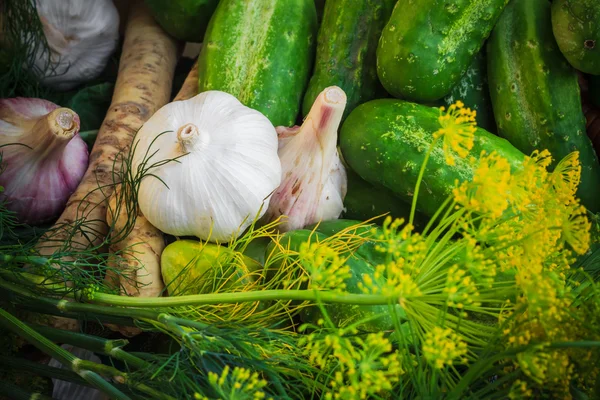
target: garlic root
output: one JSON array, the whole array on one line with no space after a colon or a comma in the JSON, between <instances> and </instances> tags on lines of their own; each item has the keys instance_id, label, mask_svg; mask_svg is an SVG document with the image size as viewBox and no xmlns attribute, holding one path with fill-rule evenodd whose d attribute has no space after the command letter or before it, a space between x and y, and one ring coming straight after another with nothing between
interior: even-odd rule
<instances>
[{"instance_id":1,"label":"garlic root","mask_svg":"<svg viewBox=\"0 0 600 400\"><path fill-rule=\"evenodd\" d=\"M37 248L42 255L50 255L58 250L77 250L98 246L103 240L108 230L106 222L106 199L113 193L113 177L120 172L122 165L119 158L127 155L134 135L144 122L159 108L168 102L177 58L177 43L164 32L153 19L142 1L136 1L130 11L116 85L111 105L102 125L90 156L90 164L81 183L70 198L65 209L51 232L51 237L46 236L38 243ZM69 226L74 220L85 218L87 222L71 239L68 249L64 249L64 240L72 234Z\"/></svg>"},{"instance_id":2,"label":"garlic root","mask_svg":"<svg viewBox=\"0 0 600 400\"><path fill-rule=\"evenodd\" d=\"M278 127L279 149L278 153L282 164L282 183L271 198L264 220L270 222L283 215L282 223L278 227L281 232L300 228L322 220L337 219L343 210L343 202L347 189L347 178L337 150L337 133L346 104L346 96L343 90L335 86L325 89L319 94L301 127Z\"/></svg>"}]
</instances>

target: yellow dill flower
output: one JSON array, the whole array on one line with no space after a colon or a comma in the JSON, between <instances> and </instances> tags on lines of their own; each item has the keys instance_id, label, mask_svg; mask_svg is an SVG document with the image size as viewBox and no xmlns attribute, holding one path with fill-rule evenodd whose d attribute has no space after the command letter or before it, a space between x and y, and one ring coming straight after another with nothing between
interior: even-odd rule
<instances>
[{"instance_id":1,"label":"yellow dill flower","mask_svg":"<svg viewBox=\"0 0 600 400\"><path fill-rule=\"evenodd\" d=\"M442 292L448 296L446 302L449 307L453 307L461 309L466 305L481 306L480 302L474 300L478 298L479 294L477 287L472 277L466 275L467 271L459 268L459 265L454 265L449 268L446 282L446 286Z\"/></svg>"},{"instance_id":2,"label":"yellow dill flower","mask_svg":"<svg viewBox=\"0 0 600 400\"><path fill-rule=\"evenodd\" d=\"M345 280L351 277L350 267L345 264L345 260L340 257L337 251L323 243L310 243L306 242L301 244L299 251L299 259L301 264L308 273L310 278L310 288L324 290L343 291L346 287Z\"/></svg>"},{"instance_id":3,"label":"yellow dill flower","mask_svg":"<svg viewBox=\"0 0 600 400\"><path fill-rule=\"evenodd\" d=\"M591 223L587 217L587 210L582 206L576 203L566 208L561 225L563 241L569 244L574 251L578 254L585 254L589 249L591 238L590 229L591 231Z\"/></svg>"},{"instance_id":4,"label":"yellow dill flower","mask_svg":"<svg viewBox=\"0 0 600 400\"><path fill-rule=\"evenodd\" d=\"M533 397L533 391L530 389L525 381L518 379L513 382L510 389L509 396L508 396L510 400L518 400L525 399Z\"/></svg>"},{"instance_id":5,"label":"yellow dill flower","mask_svg":"<svg viewBox=\"0 0 600 400\"><path fill-rule=\"evenodd\" d=\"M581 166L579 160L579 152L575 151L563 158L558 164L550 176L551 183L558 197L562 200L563 204L568 204L575 201L574 197L580 182L581 170Z\"/></svg>"},{"instance_id":6,"label":"yellow dill flower","mask_svg":"<svg viewBox=\"0 0 600 400\"><path fill-rule=\"evenodd\" d=\"M328 334L323 337L313 336L307 340L305 351L309 349L311 356L318 348L322 355L314 358L315 360L321 358L323 353L328 353L332 356L327 358L328 364L316 363L322 368L333 368L332 378L328 385L332 389L325 394L324 398L331 399L363 399L391 391L395 383L399 381L400 377L404 372L401 366L401 358L399 353L393 352L392 344L388 339L383 337L383 332L369 334L366 338L354 337L352 341L348 338L342 336L347 332L340 330L335 334ZM339 356L342 349L344 350L341 359ZM335 347L336 343L340 345L336 351Z\"/></svg>"},{"instance_id":7,"label":"yellow dill flower","mask_svg":"<svg viewBox=\"0 0 600 400\"><path fill-rule=\"evenodd\" d=\"M490 218L499 218L508 207L511 197L511 175L510 166L507 160L494 152L488 155L483 151L477 168L476 168L472 182L464 182L452 191L456 202L465 208L476 213L489 215Z\"/></svg>"},{"instance_id":8,"label":"yellow dill flower","mask_svg":"<svg viewBox=\"0 0 600 400\"><path fill-rule=\"evenodd\" d=\"M260 378L259 374L248 370L244 368L236 367L231 371L229 366L225 366L220 375L213 372L209 372L208 379L210 385L220 397L219 398L225 400L258 400L263 399L267 396L262 389L267 385L267 381Z\"/></svg>"},{"instance_id":9,"label":"yellow dill flower","mask_svg":"<svg viewBox=\"0 0 600 400\"><path fill-rule=\"evenodd\" d=\"M438 369L442 369L447 365L453 365L456 361L463 363L467 361L464 356L467 354L467 345L455 332L448 328L441 328L436 326L433 329L426 333L422 349L424 356L428 362Z\"/></svg>"},{"instance_id":10,"label":"yellow dill flower","mask_svg":"<svg viewBox=\"0 0 600 400\"><path fill-rule=\"evenodd\" d=\"M454 151L460 158L465 158L474 145L474 133L476 130L476 111L465 108L461 101L458 101L450 106L446 112L445 107L441 107L439 120L441 127L434 134L435 139L443 136L443 149L447 165L455 165L454 157L450 150Z\"/></svg>"},{"instance_id":11,"label":"yellow dill flower","mask_svg":"<svg viewBox=\"0 0 600 400\"><path fill-rule=\"evenodd\" d=\"M549 196L555 196L550 190L546 182L549 176L547 169L552 161L551 153L547 150L540 151L535 150L531 155L525 158L520 169L513 174L511 185L511 205L514 210L520 213L527 219L534 220L539 218L538 213Z\"/></svg>"}]
</instances>

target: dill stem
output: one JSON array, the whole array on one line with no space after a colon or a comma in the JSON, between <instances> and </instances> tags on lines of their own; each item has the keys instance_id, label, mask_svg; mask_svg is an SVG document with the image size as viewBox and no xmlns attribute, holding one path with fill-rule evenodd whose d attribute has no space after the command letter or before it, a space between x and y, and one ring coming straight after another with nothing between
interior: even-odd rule
<instances>
[{"instance_id":1,"label":"dill stem","mask_svg":"<svg viewBox=\"0 0 600 400\"><path fill-rule=\"evenodd\" d=\"M31 325L35 330L50 340L62 343L67 343L77 347L89 350L95 353L101 353L123 361L127 363L128 367L138 369L150 368L150 364L138 357L131 355L120 348L128 344L128 341L123 339L112 340L100 338L95 336L76 332L66 331L61 329L57 329L45 326Z\"/></svg>"},{"instance_id":2,"label":"dill stem","mask_svg":"<svg viewBox=\"0 0 600 400\"><path fill-rule=\"evenodd\" d=\"M114 306L139 307L143 308L148 307L155 308L213 304L228 304L244 302L279 300L317 301L318 298L325 303L364 305L386 305L390 303L394 303L396 299L381 295L341 293L322 291L316 296L314 290L263 290L257 291L226 293L218 293L151 298L129 297L96 292L86 294L88 301L101 304L110 304ZM139 310L131 310L137 312Z\"/></svg>"},{"instance_id":3,"label":"dill stem","mask_svg":"<svg viewBox=\"0 0 600 400\"><path fill-rule=\"evenodd\" d=\"M4 355L0 355L0 369L7 370L27 371L36 375L53 379L75 383L79 385L91 387L91 386L88 382L84 380L75 372L58 367L53 367L48 365L18 357Z\"/></svg>"},{"instance_id":4,"label":"dill stem","mask_svg":"<svg viewBox=\"0 0 600 400\"><path fill-rule=\"evenodd\" d=\"M1 393L8 398L15 400L29 400L33 399L40 400L53 400L53 398L49 397L38 392L29 392L20 387L4 381L0 381L0 393Z\"/></svg>"},{"instance_id":5,"label":"dill stem","mask_svg":"<svg viewBox=\"0 0 600 400\"><path fill-rule=\"evenodd\" d=\"M413 196L410 214L409 223L412 227L415 216L417 200L419 192L421 182L422 182L425 170L427 164L431 154L439 138L435 138L429 147L425 156L422 164L420 170L415 187L415 192Z\"/></svg>"},{"instance_id":6,"label":"dill stem","mask_svg":"<svg viewBox=\"0 0 600 400\"><path fill-rule=\"evenodd\" d=\"M40 350L59 361L60 363L69 368L95 387L108 395L112 398L119 400L128 400L131 398L126 395L106 381L98 374L85 368L86 367L92 367L97 364L79 359L66 350L55 344L34 330L6 311L0 308L0 326L1 326L24 338Z\"/></svg>"}]
</instances>

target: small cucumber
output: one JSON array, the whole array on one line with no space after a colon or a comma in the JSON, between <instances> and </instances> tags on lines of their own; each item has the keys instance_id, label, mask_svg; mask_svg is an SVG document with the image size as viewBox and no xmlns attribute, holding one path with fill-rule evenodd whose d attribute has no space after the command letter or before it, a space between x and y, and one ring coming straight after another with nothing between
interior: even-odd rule
<instances>
[{"instance_id":1,"label":"small cucumber","mask_svg":"<svg viewBox=\"0 0 600 400\"><path fill-rule=\"evenodd\" d=\"M465 106L476 111L476 117L477 125L489 132L496 133L497 130L490 95L487 76L487 61L485 49L478 53L464 75L450 93L440 102L447 107L459 100L463 102Z\"/></svg>"},{"instance_id":2,"label":"small cucumber","mask_svg":"<svg viewBox=\"0 0 600 400\"><path fill-rule=\"evenodd\" d=\"M581 180L577 194L583 205L593 212L600 211L600 165L586 132L585 120L581 103L577 74L561 53L554 38L550 19L551 7L547 0L522 0L511 2L505 9L488 42L488 74L494 111L499 135L507 139L516 147L528 155L535 150L549 150L556 162L575 150L579 152L579 159L582 167Z\"/></svg>"},{"instance_id":3,"label":"small cucumber","mask_svg":"<svg viewBox=\"0 0 600 400\"><path fill-rule=\"evenodd\" d=\"M213 13L217 6L219 0L144 0L154 17L164 30L176 39L187 42L202 42L206 28Z\"/></svg>"},{"instance_id":4,"label":"small cucumber","mask_svg":"<svg viewBox=\"0 0 600 400\"><path fill-rule=\"evenodd\" d=\"M392 96L419 102L431 102L446 96L457 83L467 70L475 55L480 49L509 0L455 0L451 1L433 0L413 0L411 1L398 1L387 24L382 32L377 51L377 73L384 87Z\"/></svg>"},{"instance_id":5,"label":"small cucumber","mask_svg":"<svg viewBox=\"0 0 600 400\"><path fill-rule=\"evenodd\" d=\"M380 85L376 71L376 62L375 53L381 32L391 13L396 0L326 0L322 21L318 33L315 66L303 103L303 114L306 116L320 92L330 86L337 86L345 91L347 98L347 102L343 118L345 118L354 107L369 100L376 98Z\"/></svg>"},{"instance_id":6,"label":"small cucumber","mask_svg":"<svg viewBox=\"0 0 600 400\"><path fill-rule=\"evenodd\" d=\"M303 95L309 79L314 57L314 47L317 30L316 12L314 0L221 0L209 23L198 61L199 78L199 91L218 90L232 94L245 105L261 112L276 126L293 126L299 113Z\"/></svg>"},{"instance_id":7,"label":"small cucumber","mask_svg":"<svg viewBox=\"0 0 600 400\"><path fill-rule=\"evenodd\" d=\"M351 168L369 183L386 187L406 202L411 202L421 166L430 145L433 141L433 135L440 127L438 109L401 100L389 99L377 99L359 106L350 114L342 126L340 134L340 145L344 158ZM433 150L424 173L417 209L430 216L434 214L451 193L457 179L459 182L471 180L474 172L474 166L465 159L455 158L456 165L452 166L447 165L440 140ZM469 155L477 158L484 149L488 154L494 151L508 160L511 166L518 169L525 156L507 141L479 128L475 132L474 146Z\"/></svg>"},{"instance_id":8,"label":"small cucumber","mask_svg":"<svg viewBox=\"0 0 600 400\"><path fill-rule=\"evenodd\" d=\"M600 0L553 0L551 8L551 19L554 36L562 53L573 67L585 73L600 75Z\"/></svg>"},{"instance_id":9,"label":"small cucumber","mask_svg":"<svg viewBox=\"0 0 600 400\"><path fill-rule=\"evenodd\" d=\"M373 218L386 214L392 217L393 219L402 218L406 221L409 220L411 205L398 197L391 191L384 187L376 187L363 179L349 168L347 168L347 192L344 201L345 210L343 213L344 218L364 221ZM420 213L417 213L414 221L415 228L418 230L426 224L428 218ZM381 225L385 217L372 221Z\"/></svg>"}]
</instances>

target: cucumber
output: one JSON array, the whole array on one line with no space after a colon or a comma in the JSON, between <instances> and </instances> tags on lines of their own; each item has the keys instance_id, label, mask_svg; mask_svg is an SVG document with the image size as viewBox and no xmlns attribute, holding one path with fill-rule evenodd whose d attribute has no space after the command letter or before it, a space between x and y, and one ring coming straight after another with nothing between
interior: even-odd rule
<instances>
[{"instance_id":1,"label":"cucumber","mask_svg":"<svg viewBox=\"0 0 600 400\"><path fill-rule=\"evenodd\" d=\"M219 0L144 0L153 16L165 31L176 39L187 42L202 42L207 26L212 15L217 6Z\"/></svg>"},{"instance_id":2,"label":"cucumber","mask_svg":"<svg viewBox=\"0 0 600 400\"><path fill-rule=\"evenodd\" d=\"M315 66L303 103L303 115L307 115L320 92L330 86L338 86L346 92L347 102L343 117L344 119L354 107L369 100L376 98L378 90L382 90L377 75L375 53L381 32L391 13L396 0L327 0L323 13L323 18L318 33Z\"/></svg>"},{"instance_id":3,"label":"cucumber","mask_svg":"<svg viewBox=\"0 0 600 400\"><path fill-rule=\"evenodd\" d=\"M561 53L553 36L550 18L550 3L546 0L512 1L505 9L488 42L488 70L492 101L499 135L507 139L516 147L527 154L537 149L548 149L556 162L577 149L581 165L581 181L577 194L583 205L595 212L600 210L600 166L586 132L585 120L582 109L577 74Z\"/></svg>"},{"instance_id":4,"label":"cucumber","mask_svg":"<svg viewBox=\"0 0 600 400\"><path fill-rule=\"evenodd\" d=\"M377 73L385 89L394 96L418 102L431 102L446 96L466 72L474 57L481 49L508 0L456 0L452 1L432 0L414 0L410 1L398 1L387 24L382 32L377 51Z\"/></svg>"},{"instance_id":5,"label":"cucumber","mask_svg":"<svg viewBox=\"0 0 600 400\"><path fill-rule=\"evenodd\" d=\"M472 63L457 84L451 91L440 103L447 107L459 100L463 102L466 107L476 110L476 117L477 125L489 132L496 133L497 130L492 107L487 76L487 60L485 50L481 50L475 57Z\"/></svg>"},{"instance_id":6,"label":"cucumber","mask_svg":"<svg viewBox=\"0 0 600 400\"><path fill-rule=\"evenodd\" d=\"M551 19L554 36L561 51L571 65L580 71L591 74L600 75L600 0L554 0L551 7Z\"/></svg>"},{"instance_id":7,"label":"cucumber","mask_svg":"<svg viewBox=\"0 0 600 400\"><path fill-rule=\"evenodd\" d=\"M384 187L376 187L363 179L349 168L347 168L347 192L344 201L345 210L343 213L344 218L364 221L373 218L386 214L390 216L394 219L401 218L408 221L410 214L411 205L398 197L391 191ZM426 225L428 218L420 213L416 213L414 223L416 229L419 230ZM380 224L383 222L384 218L379 218L373 222Z\"/></svg>"},{"instance_id":8,"label":"cucumber","mask_svg":"<svg viewBox=\"0 0 600 400\"><path fill-rule=\"evenodd\" d=\"M221 0L210 21L198 60L199 78L199 91L218 90L232 94L245 105L261 112L276 126L293 126L299 113L303 95L309 79L314 57L314 48L317 28L315 4L313 0Z\"/></svg>"},{"instance_id":9,"label":"cucumber","mask_svg":"<svg viewBox=\"0 0 600 400\"><path fill-rule=\"evenodd\" d=\"M401 100L389 99L377 99L359 106L350 114L342 126L340 134L340 145L344 158L353 170L370 183L386 187L406 202L411 202L418 175L426 153L433 140L433 135L441 126L438 120L439 114L438 109ZM464 159L456 158L456 165L450 167L446 162L440 140L432 152L424 173L417 209L429 216L433 215L451 193L456 179L460 182L471 180L474 172L474 166ZM495 151L506 159L515 170L519 168L525 156L507 141L477 127L473 149L469 153L470 157L478 157L484 149L488 153Z\"/></svg>"},{"instance_id":10,"label":"cucumber","mask_svg":"<svg viewBox=\"0 0 600 400\"><path fill-rule=\"evenodd\" d=\"M343 327L352 324L362 319L378 315L380 316L359 325L357 329L370 332L375 332L394 329L393 318L387 305L375 306L368 306L341 304L327 304L323 306L336 326ZM359 249L349 256L346 263L350 268L351 277L345 280L346 292L358 294L362 293L358 284L362 282L364 274L373 275L375 271L374 264L370 264L365 258L360 255ZM306 229L300 229L284 234L280 243L285 247L289 245L293 250L298 250L303 242L317 240L321 241L330 235ZM300 317L303 322L316 324L323 315L317 306L309 306L302 309ZM354 222L340 221L342 222L333 222L334 226L339 226L340 230L347 226L354 225ZM273 244L267 248L267 256L272 252L273 256L279 249ZM399 304L395 306L398 315L406 316ZM324 231L332 232L332 226L328 227L324 222ZM381 258L385 258L382 252Z\"/></svg>"}]
</instances>

